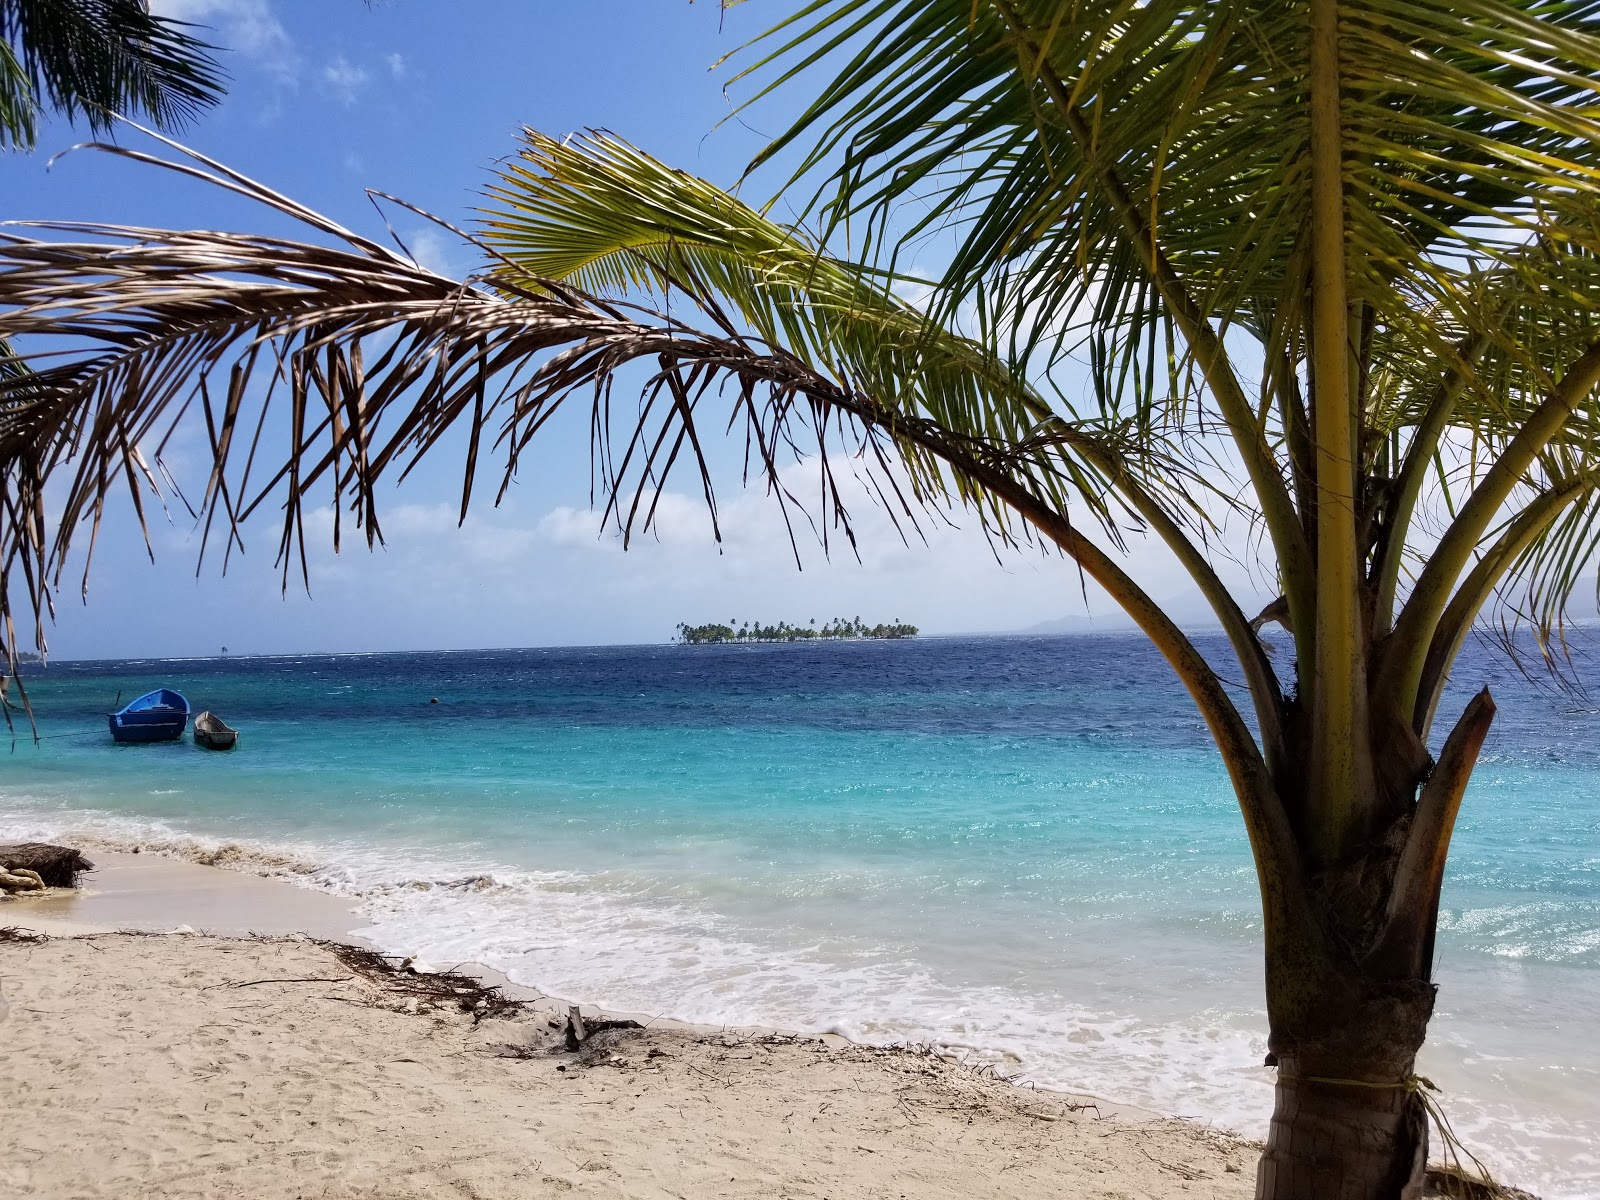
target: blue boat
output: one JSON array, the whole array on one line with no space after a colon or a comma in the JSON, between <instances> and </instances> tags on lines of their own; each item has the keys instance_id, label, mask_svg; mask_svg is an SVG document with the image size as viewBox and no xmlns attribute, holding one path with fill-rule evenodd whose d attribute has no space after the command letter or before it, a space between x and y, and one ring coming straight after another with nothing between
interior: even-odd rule
<instances>
[{"instance_id":1,"label":"blue boat","mask_svg":"<svg viewBox=\"0 0 1600 1200\"><path fill-rule=\"evenodd\" d=\"M115 741L121 743L137 743L175 740L181 738L188 722L189 704L184 696L170 689L162 688L139 697L108 716L109 728Z\"/></svg>"}]
</instances>

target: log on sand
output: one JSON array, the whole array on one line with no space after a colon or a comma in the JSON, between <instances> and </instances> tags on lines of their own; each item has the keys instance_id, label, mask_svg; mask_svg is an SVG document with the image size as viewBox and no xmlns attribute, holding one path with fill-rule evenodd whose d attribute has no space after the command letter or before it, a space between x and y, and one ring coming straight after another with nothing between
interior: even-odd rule
<instances>
[{"instance_id":1,"label":"log on sand","mask_svg":"<svg viewBox=\"0 0 1600 1200\"><path fill-rule=\"evenodd\" d=\"M74 888L80 873L94 869L94 864L76 849L44 843L23 843L11 845L0 845L0 887L9 890L31 889L36 886Z\"/></svg>"}]
</instances>

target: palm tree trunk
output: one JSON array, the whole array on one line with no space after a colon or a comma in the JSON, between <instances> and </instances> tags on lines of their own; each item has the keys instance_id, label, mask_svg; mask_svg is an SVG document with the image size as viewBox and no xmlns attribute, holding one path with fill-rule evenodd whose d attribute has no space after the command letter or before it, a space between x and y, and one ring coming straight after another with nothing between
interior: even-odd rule
<instances>
[{"instance_id":1,"label":"palm tree trunk","mask_svg":"<svg viewBox=\"0 0 1600 1200\"><path fill-rule=\"evenodd\" d=\"M1437 889L1423 896L1425 911L1391 923L1387 913L1402 855L1398 849L1413 823L1409 815L1358 860L1313 876L1297 914L1269 914L1267 925L1267 1003L1270 1031L1268 1064L1277 1068L1275 1106L1257 1177L1256 1200L1406 1200L1419 1193L1427 1162L1427 1121L1414 1068L1433 1008L1435 990L1422 963L1429 959L1437 913ZM1395 929L1403 930L1403 952L1396 954Z\"/></svg>"},{"instance_id":2,"label":"palm tree trunk","mask_svg":"<svg viewBox=\"0 0 1600 1200\"><path fill-rule=\"evenodd\" d=\"M1414 1200L1423 1194L1428 1152L1428 1118L1414 1067L1435 1003L1432 964L1445 859L1460 801L1495 712L1487 688L1470 702L1434 761L1408 767L1408 752L1393 739L1377 764L1380 778L1414 780L1406 802L1356 855L1332 867L1288 876L1307 880L1298 903L1266 908L1267 1004L1270 1029L1268 1064L1277 1066L1275 1107L1257 1177L1256 1200Z\"/></svg>"},{"instance_id":3,"label":"palm tree trunk","mask_svg":"<svg viewBox=\"0 0 1600 1200\"><path fill-rule=\"evenodd\" d=\"M1422 1042L1431 1005L1431 992L1424 1006L1395 1006L1388 1022L1365 1038L1364 1062L1353 1062L1341 1054L1313 1053L1304 1057L1278 1056L1275 1105L1265 1150L1258 1166L1256 1200L1401 1200L1420 1194L1428 1155L1428 1119L1413 1074L1416 1050Z\"/></svg>"}]
</instances>

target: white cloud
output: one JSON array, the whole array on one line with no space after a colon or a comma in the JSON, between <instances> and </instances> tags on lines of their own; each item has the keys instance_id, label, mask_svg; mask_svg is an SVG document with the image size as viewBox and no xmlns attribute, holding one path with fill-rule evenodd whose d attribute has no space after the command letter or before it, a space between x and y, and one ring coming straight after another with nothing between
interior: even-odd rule
<instances>
[{"instance_id":1,"label":"white cloud","mask_svg":"<svg viewBox=\"0 0 1600 1200\"><path fill-rule=\"evenodd\" d=\"M322 73L323 82L333 94L347 104L353 103L359 93L369 81L370 76L366 69L352 63L341 53L325 66Z\"/></svg>"},{"instance_id":2,"label":"white cloud","mask_svg":"<svg viewBox=\"0 0 1600 1200\"><path fill-rule=\"evenodd\" d=\"M407 64L403 56L398 53L392 53L386 56L385 61L393 78L399 80L407 78L409 72Z\"/></svg>"},{"instance_id":3,"label":"white cloud","mask_svg":"<svg viewBox=\"0 0 1600 1200\"><path fill-rule=\"evenodd\" d=\"M614 526L603 529L598 511L562 505L543 514L518 558L520 578L552 576L586 597L589 610L631 623L650 608L688 620L721 608L788 621L845 612L911 620L932 633L1017 628L1060 617L1090 618L1086 628L1126 628L1128 620L1092 582L1085 589L1073 564L1030 548L993 550L974 513L916 514L927 543L901 518L905 539L862 481L841 476L839 481L859 547L859 561L841 530L830 530L831 553L825 556L803 514L790 513L803 569L799 570L777 503L757 488L719 497L720 550L713 540L705 505L698 496L671 490L661 496L651 531L636 530L626 555ZM1209 625L1212 619L1184 575L1160 544L1130 536L1130 557L1123 564L1184 624ZM815 495L816 466L805 464L784 471L784 482L797 496ZM1237 565L1218 561L1218 569L1249 605L1256 589ZM572 610L565 619L579 625L588 615ZM451 553L439 544L433 553Z\"/></svg>"},{"instance_id":4,"label":"white cloud","mask_svg":"<svg viewBox=\"0 0 1600 1200\"><path fill-rule=\"evenodd\" d=\"M898 281L892 285L891 290L896 297L919 311L926 312L929 303L937 292L936 282L931 275L919 268L913 267L904 271L910 278Z\"/></svg>"},{"instance_id":5,"label":"white cloud","mask_svg":"<svg viewBox=\"0 0 1600 1200\"><path fill-rule=\"evenodd\" d=\"M154 14L198 25L215 31L215 41L222 47L248 57L267 69L286 75L294 73L296 57L291 39L276 14L271 0L151 0L150 9Z\"/></svg>"},{"instance_id":6,"label":"white cloud","mask_svg":"<svg viewBox=\"0 0 1600 1200\"><path fill-rule=\"evenodd\" d=\"M918 514L928 540L901 541L890 515L840 461L835 463L860 547L860 561L837 531L825 556L803 515L792 514L803 568L798 569L777 503L760 488L719 490L720 548L690 470L661 496L652 530L637 529L628 553L597 511L584 507L581 483L526 498L514 488L501 509L491 505L500 474L481 461L478 495L466 522L459 523L456 465L417 480L379 509L385 544L372 554L348 512L342 522L342 553L331 552L333 512L328 504L305 510L311 600L300 587L298 551L291 551L288 596L281 599L277 515L263 512L246 524L247 551L219 578L223 540L217 532L201 578L192 577L200 530L177 505L170 524L153 515L159 566L149 568L128 506L119 505L102 537L91 607L63 606L54 648L67 656L192 653L194 612L227 614L233 647L253 652L663 641L677 622L742 617L800 622L839 615L910 621L932 634L1017 629L1066 616L1074 630L1113 631L1128 623L1092 583L1086 590L1072 563L1029 549L992 552L973 513ZM1131 537L1125 567L1184 625L1211 625L1201 601L1166 551L1153 540ZM1218 561L1218 570L1253 612L1270 598L1235 564ZM815 461L785 468L783 483L815 508L817 467ZM107 596L136 596L137 625L121 621ZM541 464L534 455L523 466L529 483Z\"/></svg>"},{"instance_id":7,"label":"white cloud","mask_svg":"<svg viewBox=\"0 0 1600 1200\"><path fill-rule=\"evenodd\" d=\"M461 244L442 228L430 225L417 227L403 234L402 238L414 261L422 268L453 279L459 279L463 272Z\"/></svg>"}]
</instances>

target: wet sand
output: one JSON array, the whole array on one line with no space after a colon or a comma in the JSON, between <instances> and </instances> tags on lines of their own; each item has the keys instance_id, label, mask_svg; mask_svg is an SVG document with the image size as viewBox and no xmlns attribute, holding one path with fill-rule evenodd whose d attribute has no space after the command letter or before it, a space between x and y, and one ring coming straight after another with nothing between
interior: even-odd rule
<instances>
[{"instance_id":1,"label":"wet sand","mask_svg":"<svg viewBox=\"0 0 1600 1200\"><path fill-rule=\"evenodd\" d=\"M361 921L339 899L273 881L166 858L98 852L86 889L0 903L0 926L36 929L49 940L0 940L0 982L10 1013L0 1031L10 1086L0 1090L0 1194L22 1197L389 1197L862 1197L1241 1198L1253 1193L1255 1147L1236 1135L1010 1085L922 1049L875 1050L828 1039L694 1028L666 1022L599 1034L574 1053L562 1048L565 1004L521 988L529 1003L491 1017L406 991L401 980L355 971L312 937L348 940Z\"/></svg>"}]
</instances>

